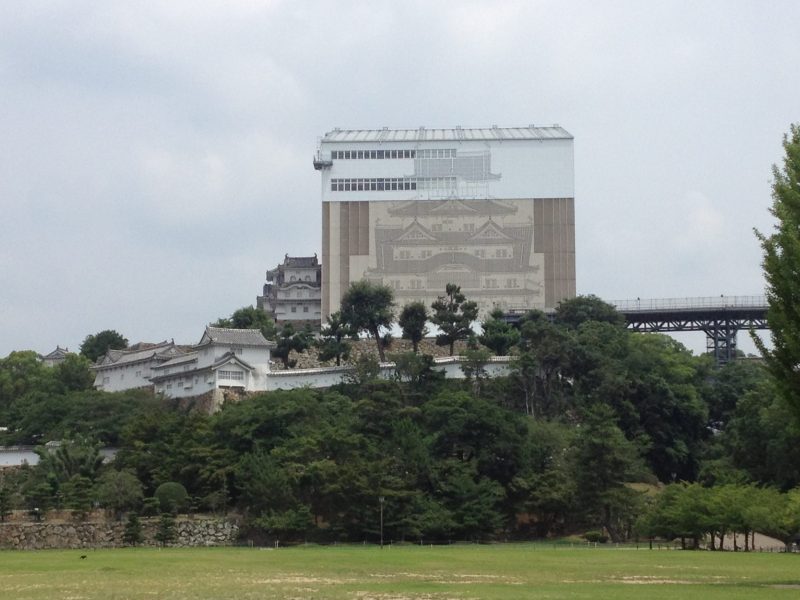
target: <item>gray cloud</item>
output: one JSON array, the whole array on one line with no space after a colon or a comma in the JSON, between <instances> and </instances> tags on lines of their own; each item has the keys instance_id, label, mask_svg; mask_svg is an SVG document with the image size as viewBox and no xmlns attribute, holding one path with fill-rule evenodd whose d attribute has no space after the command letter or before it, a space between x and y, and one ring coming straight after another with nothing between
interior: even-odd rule
<instances>
[{"instance_id":1,"label":"gray cloud","mask_svg":"<svg viewBox=\"0 0 800 600\"><path fill-rule=\"evenodd\" d=\"M72 1L15 3L0 5L0 282L0 356L25 347L46 353L58 344L76 348L86 334L114 327L132 340L196 341L204 324L254 301L265 272L286 253L303 254L320 250L319 181L309 162L319 135L333 127L483 126L557 122L575 135L578 290L610 298L761 293L760 252L751 228L769 229L770 165L781 159L780 137L798 117L796 63L800 48L795 28L800 12L796 3L658 2L203 2L140 3Z\"/></svg>"}]
</instances>

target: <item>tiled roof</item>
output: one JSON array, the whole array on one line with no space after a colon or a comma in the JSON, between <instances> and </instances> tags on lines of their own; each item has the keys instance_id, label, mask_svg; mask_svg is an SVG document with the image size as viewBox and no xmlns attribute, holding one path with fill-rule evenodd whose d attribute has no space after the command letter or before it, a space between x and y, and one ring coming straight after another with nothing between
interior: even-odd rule
<instances>
[{"instance_id":1,"label":"tiled roof","mask_svg":"<svg viewBox=\"0 0 800 600\"><path fill-rule=\"evenodd\" d=\"M309 257L291 257L286 254L284 261L284 266L295 267L315 267L319 265L318 259L316 255Z\"/></svg>"},{"instance_id":2,"label":"tiled roof","mask_svg":"<svg viewBox=\"0 0 800 600\"><path fill-rule=\"evenodd\" d=\"M60 346L57 346L55 350L52 351L48 354L42 357L44 359L55 359L64 358L69 353L68 349L61 348Z\"/></svg>"},{"instance_id":3,"label":"tiled roof","mask_svg":"<svg viewBox=\"0 0 800 600\"><path fill-rule=\"evenodd\" d=\"M131 350L109 350L98 362L96 367L117 366L145 360L155 357L165 360L170 356L174 354L179 354L183 352L176 348L174 343L165 341L143 349Z\"/></svg>"},{"instance_id":4,"label":"tiled roof","mask_svg":"<svg viewBox=\"0 0 800 600\"><path fill-rule=\"evenodd\" d=\"M220 328L207 326L205 332L198 345L203 345L210 342L222 344L226 344L246 346L261 346L274 347L276 343L266 340L260 330L256 329L238 329Z\"/></svg>"},{"instance_id":5,"label":"tiled roof","mask_svg":"<svg viewBox=\"0 0 800 600\"><path fill-rule=\"evenodd\" d=\"M173 366L180 365L196 360L197 356L197 352L189 352L182 355L177 356L154 367L153 366L154 370L168 368Z\"/></svg>"},{"instance_id":6,"label":"tiled roof","mask_svg":"<svg viewBox=\"0 0 800 600\"><path fill-rule=\"evenodd\" d=\"M357 130L337 128L326 133L321 139L321 143L344 143L365 142L370 143L393 142L457 141L536 140L559 139L573 139L572 135L558 125L542 126L530 125L526 127L518 127L460 128L462 127L431 129L421 127L414 129L367 129Z\"/></svg>"}]
</instances>

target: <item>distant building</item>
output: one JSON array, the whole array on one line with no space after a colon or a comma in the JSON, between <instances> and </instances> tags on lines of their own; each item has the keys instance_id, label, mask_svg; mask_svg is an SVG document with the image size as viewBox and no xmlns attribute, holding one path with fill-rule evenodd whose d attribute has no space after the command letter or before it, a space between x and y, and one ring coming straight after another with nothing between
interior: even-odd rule
<instances>
[{"instance_id":1,"label":"distant building","mask_svg":"<svg viewBox=\"0 0 800 600\"><path fill-rule=\"evenodd\" d=\"M57 348L46 355L40 357L44 365L49 367L53 367L64 362L68 354L70 354L69 350L65 348L61 349L59 345Z\"/></svg>"},{"instance_id":2,"label":"distant building","mask_svg":"<svg viewBox=\"0 0 800 600\"><path fill-rule=\"evenodd\" d=\"M236 329L218 328L208 326L198 344L191 351L161 363L153 368L151 379L156 391L173 398L199 396L218 389L236 389L243 392L262 391L267 390L267 375L270 369L270 352L276 344L265 339L258 329Z\"/></svg>"},{"instance_id":3,"label":"distant building","mask_svg":"<svg viewBox=\"0 0 800 600\"><path fill-rule=\"evenodd\" d=\"M477 302L483 314L495 307L506 310L547 309L575 295L573 136L559 126L530 127L492 128L333 130L323 135L313 164L322 176L322 318L339 309L341 299L351 283L365 278L392 287L399 307L413 300L429 304L444 292L447 283L458 284L469 299Z\"/></svg>"},{"instance_id":4,"label":"distant building","mask_svg":"<svg viewBox=\"0 0 800 600\"><path fill-rule=\"evenodd\" d=\"M140 344L132 350L110 350L93 368L97 373L96 388L110 392L149 387L155 392L170 398L195 398L209 411L217 410L225 401L237 400L250 393L301 388L326 388L342 383L353 369L353 366L323 367L304 369L272 370L270 359L275 343L265 339L259 330L219 328L208 326L195 346L177 346L171 342L156 344ZM464 378L463 357L436 357L433 365L447 378ZM492 357L485 366L489 377L508 374L509 357ZM381 364L379 376L390 380L396 378L396 364L390 362Z\"/></svg>"},{"instance_id":5,"label":"distant building","mask_svg":"<svg viewBox=\"0 0 800 600\"><path fill-rule=\"evenodd\" d=\"M150 379L156 366L186 352L172 342L165 341L157 344L138 344L130 348L122 350L109 349L97 362L93 367L96 377L94 385L96 389L112 392L138 388L146 388L152 385Z\"/></svg>"},{"instance_id":6,"label":"distant building","mask_svg":"<svg viewBox=\"0 0 800 600\"><path fill-rule=\"evenodd\" d=\"M321 293L322 269L316 254L310 257L291 257L287 254L282 264L266 273L267 282L263 288L263 296L257 297L257 306L267 312L277 324L292 323L298 325L310 324L315 327L319 327L321 320Z\"/></svg>"}]
</instances>

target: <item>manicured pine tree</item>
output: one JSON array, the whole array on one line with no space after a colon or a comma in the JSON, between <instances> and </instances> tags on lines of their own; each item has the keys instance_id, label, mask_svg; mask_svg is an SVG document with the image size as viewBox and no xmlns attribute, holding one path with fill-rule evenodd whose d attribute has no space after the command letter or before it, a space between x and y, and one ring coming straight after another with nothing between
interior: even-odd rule
<instances>
[{"instance_id":1,"label":"manicured pine tree","mask_svg":"<svg viewBox=\"0 0 800 600\"><path fill-rule=\"evenodd\" d=\"M142 525L137 513L131 512L129 515L123 531L123 541L127 544L135 546L143 541Z\"/></svg>"},{"instance_id":2,"label":"manicured pine tree","mask_svg":"<svg viewBox=\"0 0 800 600\"><path fill-rule=\"evenodd\" d=\"M398 323L402 329L402 337L411 341L414 353L418 352L419 343L427 333L427 329L426 325L428 318L428 313L427 308L423 302L412 302L405 305L402 310L398 319Z\"/></svg>"},{"instance_id":3,"label":"manicured pine tree","mask_svg":"<svg viewBox=\"0 0 800 600\"><path fill-rule=\"evenodd\" d=\"M155 538L163 547L174 541L177 537L175 519L172 514L166 512L161 514L159 521L157 530L155 534Z\"/></svg>"},{"instance_id":4,"label":"manicured pine tree","mask_svg":"<svg viewBox=\"0 0 800 600\"><path fill-rule=\"evenodd\" d=\"M449 346L449 353L451 357L454 353L455 341L467 339L472 333L471 324L478 318L478 308L476 302L468 301L457 285L449 283L446 286L445 294L432 303L433 313L430 320L442 331L436 338L437 345L444 346Z\"/></svg>"}]
</instances>

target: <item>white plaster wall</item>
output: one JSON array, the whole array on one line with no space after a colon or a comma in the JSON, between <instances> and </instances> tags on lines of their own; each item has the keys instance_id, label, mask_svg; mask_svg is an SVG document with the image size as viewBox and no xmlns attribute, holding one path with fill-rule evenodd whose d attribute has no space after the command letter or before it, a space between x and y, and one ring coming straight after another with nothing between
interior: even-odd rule
<instances>
[{"instance_id":1,"label":"white plaster wall","mask_svg":"<svg viewBox=\"0 0 800 600\"><path fill-rule=\"evenodd\" d=\"M332 367L328 368L308 369L297 369L273 372L268 375L267 390L287 390L305 387L314 388L326 388L341 383L345 375L353 369L347 367ZM463 379L464 375L461 366L463 360L459 357L449 357L442 359L437 359L435 368L444 372L447 379ZM491 377L507 375L509 371L509 357L493 357L486 366L487 374ZM395 363L390 362L381 364L381 377L387 379L393 378L395 374Z\"/></svg>"},{"instance_id":2,"label":"white plaster wall","mask_svg":"<svg viewBox=\"0 0 800 600\"><path fill-rule=\"evenodd\" d=\"M145 387L150 385L149 377L151 377L152 367L159 363L155 361L132 363L121 365L117 365L97 371L94 386L98 389L110 392L114 392ZM105 376L109 379L108 383L102 383Z\"/></svg>"}]
</instances>

